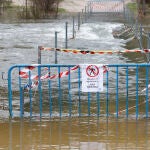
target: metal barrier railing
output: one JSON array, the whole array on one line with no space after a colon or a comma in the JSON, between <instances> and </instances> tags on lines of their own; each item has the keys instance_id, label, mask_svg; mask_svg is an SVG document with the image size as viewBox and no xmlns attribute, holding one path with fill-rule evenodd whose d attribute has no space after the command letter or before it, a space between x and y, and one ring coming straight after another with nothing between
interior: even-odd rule
<instances>
[{"instance_id":1,"label":"metal barrier railing","mask_svg":"<svg viewBox=\"0 0 150 150\"><path fill-rule=\"evenodd\" d=\"M70 117L81 116L110 116L119 117L123 116L128 118L130 116L134 116L137 118L143 116L148 117L149 115L149 70L150 64L131 64L115 65L105 65L106 70L104 70L103 80L104 90L103 92L97 92L93 93L89 92L81 92L81 86L82 82L80 65L16 65L11 67L8 72L8 88L9 108L9 112L11 117L17 116L24 117L62 117L66 116Z\"/></svg>"},{"instance_id":2,"label":"metal barrier railing","mask_svg":"<svg viewBox=\"0 0 150 150\"><path fill-rule=\"evenodd\" d=\"M125 5L123 0L98 0L100 1L92 0L93 1L89 0L88 3L88 11L90 11L92 13L102 12L107 13L112 12L110 13L114 12L113 13L123 12L124 10L124 5Z\"/></svg>"}]
</instances>

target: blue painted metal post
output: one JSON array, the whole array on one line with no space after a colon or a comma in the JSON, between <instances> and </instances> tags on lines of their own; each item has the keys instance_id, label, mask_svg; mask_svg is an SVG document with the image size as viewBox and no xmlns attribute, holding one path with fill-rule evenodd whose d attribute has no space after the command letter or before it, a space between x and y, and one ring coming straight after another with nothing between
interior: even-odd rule
<instances>
[{"instance_id":1,"label":"blue painted metal post","mask_svg":"<svg viewBox=\"0 0 150 150\"><path fill-rule=\"evenodd\" d=\"M10 68L8 72L8 93L9 107L9 111L10 117L13 117L12 106L12 91L11 78L11 72L13 68Z\"/></svg>"},{"instance_id":2,"label":"blue painted metal post","mask_svg":"<svg viewBox=\"0 0 150 150\"><path fill-rule=\"evenodd\" d=\"M138 82L139 79L138 74L138 64L136 67L136 118L138 118L139 110L139 106L138 108L139 103L138 99L139 101L138 96L139 96L138 91L138 85L139 87Z\"/></svg>"},{"instance_id":3,"label":"blue painted metal post","mask_svg":"<svg viewBox=\"0 0 150 150\"><path fill-rule=\"evenodd\" d=\"M126 118L128 118L128 91L129 93L128 88L128 65L126 68Z\"/></svg>"},{"instance_id":4,"label":"blue painted metal post","mask_svg":"<svg viewBox=\"0 0 150 150\"><path fill-rule=\"evenodd\" d=\"M72 115L72 105L71 92L71 77L69 72L68 79L68 92L69 106L69 117L73 116ZM68 67L68 71L70 72L70 67Z\"/></svg>"},{"instance_id":5,"label":"blue painted metal post","mask_svg":"<svg viewBox=\"0 0 150 150\"><path fill-rule=\"evenodd\" d=\"M119 82L118 77L118 65L116 68L116 116L118 119L118 80Z\"/></svg>"},{"instance_id":6,"label":"blue painted metal post","mask_svg":"<svg viewBox=\"0 0 150 150\"><path fill-rule=\"evenodd\" d=\"M24 116L24 88L22 88L22 113Z\"/></svg>"},{"instance_id":7,"label":"blue painted metal post","mask_svg":"<svg viewBox=\"0 0 150 150\"><path fill-rule=\"evenodd\" d=\"M55 48L57 48L57 42L58 44L57 36L58 32L55 31ZM55 64L57 64L57 50L55 50Z\"/></svg>"},{"instance_id":8,"label":"blue painted metal post","mask_svg":"<svg viewBox=\"0 0 150 150\"><path fill-rule=\"evenodd\" d=\"M88 93L88 116L92 115L91 114L90 110L91 104L91 100L90 95L91 95L89 91Z\"/></svg>"},{"instance_id":9,"label":"blue painted metal post","mask_svg":"<svg viewBox=\"0 0 150 150\"><path fill-rule=\"evenodd\" d=\"M81 92L81 88L80 81L81 83L80 78L81 78L80 73L80 68L79 66L78 73L78 96L79 100L78 105L78 112L80 117L81 115L81 95L80 90Z\"/></svg>"},{"instance_id":10,"label":"blue painted metal post","mask_svg":"<svg viewBox=\"0 0 150 150\"><path fill-rule=\"evenodd\" d=\"M29 86L29 92L30 106L30 117L32 117L32 89L31 85L32 87L31 75L31 71L29 71L29 82L28 80Z\"/></svg>"},{"instance_id":11,"label":"blue painted metal post","mask_svg":"<svg viewBox=\"0 0 150 150\"><path fill-rule=\"evenodd\" d=\"M101 93L97 92L97 117L100 116L100 94Z\"/></svg>"},{"instance_id":12,"label":"blue painted metal post","mask_svg":"<svg viewBox=\"0 0 150 150\"><path fill-rule=\"evenodd\" d=\"M42 87L41 82L41 78L40 80L41 74L41 68L42 67L38 66L38 80L39 84L38 84L39 98L39 105L40 117L42 117L42 90L41 85Z\"/></svg>"},{"instance_id":13,"label":"blue painted metal post","mask_svg":"<svg viewBox=\"0 0 150 150\"><path fill-rule=\"evenodd\" d=\"M58 96L59 110L59 115L61 119L62 116L62 97L61 84L61 79L62 78L58 77L58 91L59 89L58 93L59 91ZM58 67L58 74L60 74L60 67Z\"/></svg>"},{"instance_id":14,"label":"blue painted metal post","mask_svg":"<svg viewBox=\"0 0 150 150\"><path fill-rule=\"evenodd\" d=\"M149 81L149 69L150 69L148 65L146 68L146 118L150 117L149 116L149 87L148 89Z\"/></svg>"},{"instance_id":15,"label":"blue painted metal post","mask_svg":"<svg viewBox=\"0 0 150 150\"><path fill-rule=\"evenodd\" d=\"M108 76L109 78L109 72L106 72L106 91L107 89L106 94L106 114L107 118L109 115L109 107L108 109L109 105L109 85L108 80L109 82L108 78L109 80Z\"/></svg>"},{"instance_id":16,"label":"blue painted metal post","mask_svg":"<svg viewBox=\"0 0 150 150\"><path fill-rule=\"evenodd\" d=\"M52 101L52 94L51 85L51 81L52 80L48 79L48 83L49 91L49 108L50 118L52 115L53 104ZM50 78L50 71L51 71L49 66L48 68L49 76Z\"/></svg>"},{"instance_id":17,"label":"blue painted metal post","mask_svg":"<svg viewBox=\"0 0 150 150\"><path fill-rule=\"evenodd\" d=\"M22 87L20 87L20 118L22 118L24 113L24 112L23 109L24 111L24 106L23 93L24 92Z\"/></svg>"},{"instance_id":18,"label":"blue painted metal post","mask_svg":"<svg viewBox=\"0 0 150 150\"><path fill-rule=\"evenodd\" d=\"M21 78L19 76L19 84L20 98L20 118L24 117L23 116L23 105L24 107L23 102L23 88L21 86ZM19 73L20 71L20 66L19 68Z\"/></svg>"}]
</instances>

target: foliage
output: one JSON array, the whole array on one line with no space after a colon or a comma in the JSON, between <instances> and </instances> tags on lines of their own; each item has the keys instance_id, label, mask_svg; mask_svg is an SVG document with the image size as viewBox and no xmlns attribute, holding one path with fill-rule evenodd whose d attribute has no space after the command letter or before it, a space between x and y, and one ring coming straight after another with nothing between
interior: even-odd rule
<instances>
[{"instance_id":1,"label":"foliage","mask_svg":"<svg viewBox=\"0 0 150 150\"><path fill-rule=\"evenodd\" d=\"M137 3L128 3L127 6L129 9L135 13L137 12Z\"/></svg>"}]
</instances>

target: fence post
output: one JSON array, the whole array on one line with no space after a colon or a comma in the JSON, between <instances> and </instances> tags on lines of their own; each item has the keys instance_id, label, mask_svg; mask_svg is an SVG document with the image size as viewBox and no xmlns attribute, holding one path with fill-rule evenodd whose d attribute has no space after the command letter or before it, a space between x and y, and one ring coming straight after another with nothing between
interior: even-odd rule
<instances>
[{"instance_id":1,"label":"fence post","mask_svg":"<svg viewBox=\"0 0 150 150\"><path fill-rule=\"evenodd\" d=\"M75 17L73 15L73 20L72 33L72 37L74 40L75 36Z\"/></svg>"},{"instance_id":2,"label":"fence post","mask_svg":"<svg viewBox=\"0 0 150 150\"><path fill-rule=\"evenodd\" d=\"M20 114L21 118L24 113L24 90L22 86L20 89Z\"/></svg>"},{"instance_id":3,"label":"fence post","mask_svg":"<svg viewBox=\"0 0 150 150\"><path fill-rule=\"evenodd\" d=\"M55 33L55 48L58 48L57 47L57 41L58 43L57 36L58 32L56 30ZM55 64L57 64L57 50L55 49Z\"/></svg>"},{"instance_id":4,"label":"fence post","mask_svg":"<svg viewBox=\"0 0 150 150\"><path fill-rule=\"evenodd\" d=\"M150 31L148 34L148 40L147 38L148 42L147 40L148 45L147 43L147 48L150 49ZM148 64L150 61L150 53L148 53Z\"/></svg>"},{"instance_id":5,"label":"fence post","mask_svg":"<svg viewBox=\"0 0 150 150\"><path fill-rule=\"evenodd\" d=\"M86 17L87 10L87 7L85 5L85 21L86 23L86 19L87 15Z\"/></svg>"},{"instance_id":6,"label":"fence post","mask_svg":"<svg viewBox=\"0 0 150 150\"><path fill-rule=\"evenodd\" d=\"M80 30L80 11L78 14L78 30Z\"/></svg>"},{"instance_id":7,"label":"fence post","mask_svg":"<svg viewBox=\"0 0 150 150\"><path fill-rule=\"evenodd\" d=\"M126 20L126 8L124 0L123 1L123 11L124 17Z\"/></svg>"},{"instance_id":8,"label":"fence post","mask_svg":"<svg viewBox=\"0 0 150 150\"><path fill-rule=\"evenodd\" d=\"M142 31L143 29L141 24L140 27L140 42L143 48L143 36L142 38L143 34Z\"/></svg>"},{"instance_id":9,"label":"fence post","mask_svg":"<svg viewBox=\"0 0 150 150\"><path fill-rule=\"evenodd\" d=\"M84 9L82 9L82 25L84 22L83 23L84 14L83 16Z\"/></svg>"},{"instance_id":10,"label":"fence post","mask_svg":"<svg viewBox=\"0 0 150 150\"><path fill-rule=\"evenodd\" d=\"M41 64L41 46L38 46L38 64Z\"/></svg>"},{"instance_id":11,"label":"fence post","mask_svg":"<svg viewBox=\"0 0 150 150\"><path fill-rule=\"evenodd\" d=\"M65 26L66 28L65 41L65 47L67 50L68 46L68 23L67 21L65 25L67 26Z\"/></svg>"}]
</instances>

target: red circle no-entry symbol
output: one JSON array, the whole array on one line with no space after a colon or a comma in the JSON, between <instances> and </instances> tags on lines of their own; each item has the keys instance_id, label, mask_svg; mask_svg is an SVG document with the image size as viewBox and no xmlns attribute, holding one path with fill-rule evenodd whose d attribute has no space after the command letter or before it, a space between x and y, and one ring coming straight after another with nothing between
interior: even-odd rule
<instances>
[{"instance_id":1,"label":"red circle no-entry symbol","mask_svg":"<svg viewBox=\"0 0 150 150\"><path fill-rule=\"evenodd\" d=\"M86 68L86 72L89 77L96 77L99 73L99 68L95 65L90 65Z\"/></svg>"}]
</instances>

